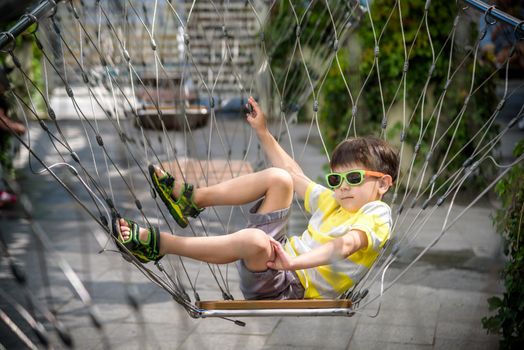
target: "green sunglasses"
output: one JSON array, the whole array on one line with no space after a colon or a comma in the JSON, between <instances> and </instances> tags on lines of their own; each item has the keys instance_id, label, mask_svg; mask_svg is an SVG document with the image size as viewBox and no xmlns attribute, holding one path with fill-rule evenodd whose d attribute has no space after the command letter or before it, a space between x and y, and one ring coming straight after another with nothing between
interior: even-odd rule
<instances>
[{"instance_id":1,"label":"green sunglasses","mask_svg":"<svg viewBox=\"0 0 524 350\"><path fill-rule=\"evenodd\" d=\"M341 186L344 178L350 186L357 186L361 184L364 180L366 176L378 177L379 178L385 176L386 174L379 172L364 170L353 170L343 173L339 173L335 172L329 173L325 176L327 184L331 189L335 189Z\"/></svg>"}]
</instances>

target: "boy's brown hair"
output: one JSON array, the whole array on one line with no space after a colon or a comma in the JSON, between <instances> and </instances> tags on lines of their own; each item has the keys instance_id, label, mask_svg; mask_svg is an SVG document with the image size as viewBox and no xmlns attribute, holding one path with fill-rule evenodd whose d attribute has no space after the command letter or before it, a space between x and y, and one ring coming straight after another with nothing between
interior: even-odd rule
<instances>
[{"instance_id":1,"label":"boy's brown hair","mask_svg":"<svg viewBox=\"0 0 524 350\"><path fill-rule=\"evenodd\" d=\"M398 155L394 149L385 141L376 137L369 136L367 137L360 137L347 139L338 144L332 154L330 165L331 169L353 163L361 165L368 170L377 171L390 175L395 183L397 177L399 166L399 160Z\"/></svg>"}]
</instances>

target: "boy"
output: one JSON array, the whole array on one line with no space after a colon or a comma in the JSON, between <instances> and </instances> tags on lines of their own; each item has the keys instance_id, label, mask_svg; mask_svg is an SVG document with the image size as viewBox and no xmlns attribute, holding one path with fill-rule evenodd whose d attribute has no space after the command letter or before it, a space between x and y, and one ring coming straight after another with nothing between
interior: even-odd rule
<instances>
[{"instance_id":1,"label":"boy","mask_svg":"<svg viewBox=\"0 0 524 350\"><path fill-rule=\"evenodd\" d=\"M259 200L251 210L247 228L227 235L211 237L181 237L158 231L156 227L142 228L130 220L120 219L114 223L118 238L136 257L145 262L159 259L165 254L176 254L211 263L223 264L237 261L240 277L240 288L246 299L275 299L336 298L354 285L367 271L390 235L391 221L390 207L380 201L395 179L398 169L398 156L384 141L373 138L360 138L344 141L335 149L331 161L332 172L326 176L329 189L315 183L306 177L299 165L285 152L267 129L265 116L254 99L249 97L252 112L247 114L247 121L255 131L269 160L274 167L232 179L219 184L194 190L192 186L176 181L167 173L150 165L151 177L155 188L177 222L184 227L188 216L196 217L203 208L214 205L240 205ZM287 241L285 229L294 192L305 201L305 208L312 216L304 233Z\"/></svg>"}]
</instances>

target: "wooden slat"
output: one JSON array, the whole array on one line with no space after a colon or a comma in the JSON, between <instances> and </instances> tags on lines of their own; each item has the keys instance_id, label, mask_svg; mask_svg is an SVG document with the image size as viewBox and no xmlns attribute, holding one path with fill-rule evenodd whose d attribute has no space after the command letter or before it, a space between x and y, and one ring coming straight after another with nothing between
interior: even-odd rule
<instances>
[{"instance_id":1,"label":"wooden slat","mask_svg":"<svg viewBox=\"0 0 524 350\"><path fill-rule=\"evenodd\" d=\"M197 307L208 310L248 310L271 309L314 309L337 308L350 308L352 304L350 300L341 299L331 300L324 300L310 299L308 300L238 300L216 301L201 301L196 303Z\"/></svg>"}]
</instances>

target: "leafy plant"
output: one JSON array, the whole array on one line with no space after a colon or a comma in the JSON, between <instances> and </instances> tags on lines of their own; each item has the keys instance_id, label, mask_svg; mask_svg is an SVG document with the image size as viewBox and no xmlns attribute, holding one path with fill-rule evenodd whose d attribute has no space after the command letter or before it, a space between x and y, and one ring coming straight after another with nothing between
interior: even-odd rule
<instances>
[{"instance_id":1,"label":"leafy plant","mask_svg":"<svg viewBox=\"0 0 524 350\"><path fill-rule=\"evenodd\" d=\"M524 171L524 164L517 165L496 185L495 190L502 204L502 208L498 210L494 218L494 222L497 230L504 238L504 253L508 258L502 274L504 281L505 291L501 297L494 296L487 300L491 310L498 310L496 315L482 319L483 327L491 333L501 334L500 349L512 349L521 348L524 343L524 179L522 175ZM515 157L524 154L524 140L517 144L514 150Z\"/></svg>"},{"instance_id":2,"label":"leafy plant","mask_svg":"<svg viewBox=\"0 0 524 350\"><path fill-rule=\"evenodd\" d=\"M335 29L332 23L337 23L340 28L341 23L349 23L359 12L354 9L355 3L351 1L341 3L337 0L328 0L327 2L321 1L294 2L282 1L277 3L271 8L270 19L263 33L266 50L282 102L283 112L296 112L300 110L299 119L303 119L309 113L304 113L303 106L310 93L311 84L315 85L322 79L331 53L334 47ZM276 98L277 91L272 93ZM310 104L305 108L311 108Z\"/></svg>"},{"instance_id":3,"label":"leafy plant","mask_svg":"<svg viewBox=\"0 0 524 350\"><path fill-rule=\"evenodd\" d=\"M37 47L33 35L29 33L37 26L33 24L30 28L16 38L13 53L23 70L38 87L42 92L44 85L41 72L41 52ZM42 111L44 103L39 94L30 86L29 90L32 95L28 97L28 91L26 87L24 77L16 67L12 57L7 52L0 55L0 66L10 72L7 76L13 91L24 100L25 104L31 107L31 101L34 101L37 112ZM12 138L9 132L3 132L0 138L0 164L6 176L14 177ZM19 120L22 116L17 112L20 110L9 92L3 95L10 105L9 116L13 117L18 114ZM11 27L15 22L10 23L1 23L0 27L7 29ZM30 112L26 112L29 117L33 116ZM3 86L2 89L7 89L7 86Z\"/></svg>"},{"instance_id":4,"label":"leafy plant","mask_svg":"<svg viewBox=\"0 0 524 350\"><path fill-rule=\"evenodd\" d=\"M429 38L424 24L419 28L426 4L426 0L417 0L400 2L402 14L402 29L399 12L395 0L374 0L371 9L376 38L381 36L377 53L371 22L365 15L358 31L358 38L362 49L357 79L350 69L348 49L338 51L344 76L349 84L360 85L359 89L353 90L353 95L357 96L363 83L362 96L356 108L356 131L358 135L380 134L382 125L386 126L386 137L398 144L401 138L413 146L420 143L416 164L420 165L427 158L435 131L438 138L442 136L441 144L430 154L431 164L438 165L442 161L447 147L451 145L449 154L454 155L459 153L447 171L442 173L441 178L447 178L447 174L461 166L472 155L476 145L474 141L461 151L461 149L485 123L494 109L496 102L494 82L490 80L483 84L471 98L451 143L453 129L445 132L459 114L470 87L473 65L470 60L458 70L446 90L445 99L439 114L440 121L436 127L436 113L432 113L434 105L446 84L451 45L448 39L457 10L455 2L432 2L427 15ZM323 90L321 116L325 126L323 131L329 146L332 147L345 138L353 107L348 101L347 89L337 66L333 64ZM402 122L384 119L384 113L391 104L398 103L403 100L403 89L398 90L403 74L405 57L404 42L409 56L406 77L406 102L413 111L405 135L401 135ZM476 63L474 88L479 87L491 71L493 67ZM462 42L455 45L452 61L452 71L458 66L458 62L464 57L466 50L460 50L466 45ZM426 95L426 103L417 103L424 88L430 69L432 71ZM489 140L497 131L492 127L483 140ZM436 56L440 55L433 68L432 44ZM424 136L420 139L420 131L426 129ZM470 32L476 35L476 28L470 28ZM378 52L378 68L374 63ZM485 174L490 172L484 168L480 172ZM468 38L472 44L475 38Z\"/></svg>"}]
</instances>

